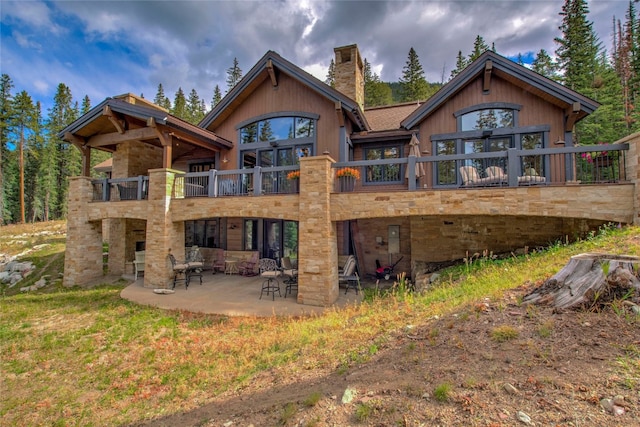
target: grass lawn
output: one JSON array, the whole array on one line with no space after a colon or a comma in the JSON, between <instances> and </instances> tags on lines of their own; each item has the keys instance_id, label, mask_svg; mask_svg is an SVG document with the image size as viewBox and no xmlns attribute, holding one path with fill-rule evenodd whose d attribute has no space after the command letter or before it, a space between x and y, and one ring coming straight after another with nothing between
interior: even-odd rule
<instances>
[{"instance_id":1,"label":"grass lawn","mask_svg":"<svg viewBox=\"0 0 640 427\"><path fill-rule=\"evenodd\" d=\"M576 253L597 251L640 256L640 228L609 229L573 245L558 243L544 251L503 260L475 259L467 264L441 272L441 283L422 295L400 292L384 296L370 296L365 303L311 318L234 318L163 310L139 306L118 297L124 283L102 285L92 289L63 289L58 281L35 293L10 295L5 289L0 301L0 373L2 388L0 395L0 424L33 426L72 425L123 425L194 408L207 403L224 391L242 389L251 381L252 376L275 367L286 367L287 372L339 370L367 360L392 332L408 325L419 325L436 315L443 315L481 298L498 299L504 291L528 282L538 283L554 274ZM0 231L0 252L17 251L21 245L32 246L35 238L15 238L17 231L4 227ZM30 255L38 265L61 265L51 259L65 249L63 244L54 242Z\"/></svg>"}]
</instances>

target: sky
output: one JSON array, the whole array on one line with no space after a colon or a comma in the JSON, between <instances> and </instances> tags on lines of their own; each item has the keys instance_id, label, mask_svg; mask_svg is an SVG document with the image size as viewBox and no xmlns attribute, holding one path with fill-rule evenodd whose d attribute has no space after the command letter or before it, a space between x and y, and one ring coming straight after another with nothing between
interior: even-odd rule
<instances>
[{"instance_id":1,"label":"sky","mask_svg":"<svg viewBox=\"0 0 640 427\"><path fill-rule=\"evenodd\" d=\"M0 0L0 72L9 75L14 83L13 94L26 90L34 100L43 102L45 116L59 84L65 83L79 103L86 94L94 106L108 97L130 92L153 100L160 82L171 101L180 86L187 97L192 88L210 106L216 84L225 95L227 73L235 58L245 75L267 51L272 50L321 80L325 80L335 47L356 44L381 80L395 82L400 80L411 46L416 52L429 82L447 82L459 51L465 56L472 52L474 38L479 35L501 55L514 58L519 54L531 59L541 48L553 55L557 47L554 38L560 36L562 0L512 1L482 0L396 1L324 1L302 0L254 1L154 1L150 0L98 1L78 1ZM603 46L611 51L613 17L623 21L629 0L590 0L588 17Z\"/></svg>"}]
</instances>

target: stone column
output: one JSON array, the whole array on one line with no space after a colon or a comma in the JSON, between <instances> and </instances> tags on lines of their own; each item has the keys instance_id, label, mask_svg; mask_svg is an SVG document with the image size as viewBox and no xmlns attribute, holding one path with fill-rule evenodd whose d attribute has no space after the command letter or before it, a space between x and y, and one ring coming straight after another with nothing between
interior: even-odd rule
<instances>
[{"instance_id":1,"label":"stone column","mask_svg":"<svg viewBox=\"0 0 640 427\"><path fill-rule=\"evenodd\" d=\"M148 213L147 219L145 261L144 288L166 288L171 286L172 276L172 269L168 256L170 250L178 260L184 260L184 222L173 223L171 216L171 199L176 171L169 169L151 169L149 173Z\"/></svg>"},{"instance_id":2,"label":"stone column","mask_svg":"<svg viewBox=\"0 0 640 427\"><path fill-rule=\"evenodd\" d=\"M335 223L332 223L330 214L331 210L330 197L333 184L333 177L331 167L334 160L327 156L300 158L300 182L299 211L305 213L299 217L298 292L297 303L318 306L329 306L337 300L339 291L338 287L337 244Z\"/></svg>"},{"instance_id":3,"label":"stone column","mask_svg":"<svg viewBox=\"0 0 640 427\"><path fill-rule=\"evenodd\" d=\"M634 196L634 206L633 225L640 225L640 151L639 147L640 141L640 133L635 133L615 142L616 143L629 143L629 149L625 157L625 165L626 179L635 184Z\"/></svg>"},{"instance_id":4,"label":"stone column","mask_svg":"<svg viewBox=\"0 0 640 427\"><path fill-rule=\"evenodd\" d=\"M70 177L69 181L67 230L63 285L67 287L87 284L92 280L103 276L102 237L102 229L100 221L89 222L88 217L87 207L92 198L91 177Z\"/></svg>"}]
</instances>

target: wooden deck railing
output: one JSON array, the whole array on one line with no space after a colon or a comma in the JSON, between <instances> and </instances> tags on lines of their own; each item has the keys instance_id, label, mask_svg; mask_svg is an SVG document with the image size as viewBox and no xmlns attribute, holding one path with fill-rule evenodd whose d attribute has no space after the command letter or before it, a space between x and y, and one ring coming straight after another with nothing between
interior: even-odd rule
<instances>
[{"instance_id":1,"label":"wooden deck railing","mask_svg":"<svg viewBox=\"0 0 640 427\"><path fill-rule=\"evenodd\" d=\"M537 185L578 185L623 182L627 180L625 165L628 144L616 144L548 149L523 150L511 149L505 151L420 157L410 156L406 158L341 162L333 164L335 192L358 191L387 191L481 187ZM252 195L289 194L299 192L299 166L283 166L279 167L256 167L248 169L177 174L172 194L174 198L242 196ZM129 178L93 180L94 201L146 200L149 185L147 176ZM475 174L475 180L464 179L462 168ZM344 179L338 175L348 175ZM345 167L352 171L344 172Z\"/></svg>"}]
</instances>

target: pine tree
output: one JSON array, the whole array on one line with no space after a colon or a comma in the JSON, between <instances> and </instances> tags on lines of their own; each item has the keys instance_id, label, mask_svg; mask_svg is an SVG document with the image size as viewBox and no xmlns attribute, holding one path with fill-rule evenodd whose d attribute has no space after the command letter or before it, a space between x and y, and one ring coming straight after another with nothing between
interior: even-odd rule
<instances>
[{"instance_id":1,"label":"pine tree","mask_svg":"<svg viewBox=\"0 0 640 427\"><path fill-rule=\"evenodd\" d=\"M562 73L562 81L564 85L578 92L595 99L610 91L615 90L609 79L609 73L604 64L600 63L599 58L600 45L591 22L587 20L588 6L585 0L566 0L561 11L562 23L559 28L562 33L562 37L556 37L555 41L558 45L556 52L558 66ZM612 126L611 121L608 125L602 123L601 113L605 110L600 108L592 114L578 123L575 129L575 143L586 144L593 144L599 142L601 137L612 133L602 127Z\"/></svg>"},{"instance_id":2,"label":"pine tree","mask_svg":"<svg viewBox=\"0 0 640 427\"><path fill-rule=\"evenodd\" d=\"M545 49L541 49L536 55L532 63L532 70L548 78L553 79L557 79L556 66L552 59L546 51Z\"/></svg>"},{"instance_id":3,"label":"pine tree","mask_svg":"<svg viewBox=\"0 0 640 427\"><path fill-rule=\"evenodd\" d=\"M327 74L325 81L326 84L334 88L335 88L335 64L333 59L331 59Z\"/></svg>"},{"instance_id":4,"label":"pine tree","mask_svg":"<svg viewBox=\"0 0 640 427\"><path fill-rule=\"evenodd\" d=\"M200 122L204 116L205 112L201 102L200 98L195 89L192 89L187 100L186 105L186 121L187 121L193 124L196 124Z\"/></svg>"},{"instance_id":5,"label":"pine tree","mask_svg":"<svg viewBox=\"0 0 640 427\"><path fill-rule=\"evenodd\" d=\"M81 158L80 151L69 143L58 138L56 134L78 117L78 105L73 100L70 88L61 82L54 97L54 106L50 109L47 126L47 142L54 151L49 155L56 161L53 167L55 175L54 183L47 191L47 202L51 202L49 206L51 219L66 218L67 209L68 177L79 175L81 166Z\"/></svg>"},{"instance_id":6,"label":"pine tree","mask_svg":"<svg viewBox=\"0 0 640 427\"><path fill-rule=\"evenodd\" d=\"M31 222L40 221L43 219L43 205L41 197L42 193L40 185L40 163L42 159L43 140L44 140L42 120L42 109L40 101L37 101L35 106L34 125L27 146L25 166L25 200L27 220Z\"/></svg>"},{"instance_id":7,"label":"pine tree","mask_svg":"<svg viewBox=\"0 0 640 427\"><path fill-rule=\"evenodd\" d=\"M364 72L365 94L365 107L371 107L384 105L388 105L392 103L392 92L390 86L380 80L378 75L372 72L370 64L365 57L364 62Z\"/></svg>"},{"instance_id":8,"label":"pine tree","mask_svg":"<svg viewBox=\"0 0 640 427\"><path fill-rule=\"evenodd\" d=\"M227 71L227 77L226 81L227 85L227 93L234 88L237 83L241 80L242 76L242 71L239 66L238 60L234 56L233 65Z\"/></svg>"},{"instance_id":9,"label":"pine tree","mask_svg":"<svg viewBox=\"0 0 640 427\"><path fill-rule=\"evenodd\" d=\"M450 78L454 77L462 71L468 64L468 63L467 59L463 56L461 51L459 51L457 56L456 63L456 67L451 72Z\"/></svg>"},{"instance_id":10,"label":"pine tree","mask_svg":"<svg viewBox=\"0 0 640 427\"><path fill-rule=\"evenodd\" d=\"M473 50L471 54L469 56L469 63L474 61L476 59L486 51L489 50L489 46L485 43L484 39L479 35L477 35L475 41L474 40Z\"/></svg>"},{"instance_id":11,"label":"pine tree","mask_svg":"<svg viewBox=\"0 0 640 427\"><path fill-rule=\"evenodd\" d=\"M218 85L216 85L214 89L214 93L211 106L214 107L221 101L222 97L221 91Z\"/></svg>"},{"instance_id":12,"label":"pine tree","mask_svg":"<svg viewBox=\"0 0 640 427\"><path fill-rule=\"evenodd\" d=\"M12 107L13 115L10 123L16 138L16 143L18 151L19 184L18 195L19 207L18 222L25 223L25 168L24 157L25 147L28 139L35 126L34 122L35 118L35 108L32 99L26 91L21 91L14 97Z\"/></svg>"},{"instance_id":13,"label":"pine tree","mask_svg":"<svg viewBox=\"0 0 640 427\"><path fill-rule=\"evenodd\" d=\"M87 96L89 95L85 95L85 96L83 99L81 108L80 113L80 115L83 115L89 112L91 108L91 102L89 97Z\"/></svg>"},{"instance_id":14,"label":"pine tree","mask_svg":"<svg viewBox=\"0 0 640 427\"><path fill-rule=\"evenodd\" d=\"M0 81L0 227L10 221L6 211L7 205L5 202L6 198L6 183L4 178L6 170L5 170L9 160L7 143L8 141L8 125L11 115L11 110L12 98L11 91L14 85L8 74L2 74Z\"/></svg>"},{"instance_id":15,"label":"pine tree","mask_svg":"<svg viewBox=\"0 0 640 427\"><path fill-rule=\"evenodd\" d=\"M402 102L423 100L428 97L428 86L424 76L424 72L420 63L418 56L413 47L411 47L409 52L407 61L403 69L403 75L400 81L402 89Z\"/></svg>"},{"instance_id":16,"label":"pine tree","mask_svg":"<svg viewBox=\"0 0 640 427\"><path fill-rule=\"evenodd\" d=\"M165 96L163 85L161 83L158 85L158 89L155 97L153 103L169 111L171 110L171 103L168 97Z\"/></svg>"},{"instance_id":17,"label":"pine tree","mask_svg":"<svg viewBox=\"0 0 640 427\"><path fill-rule=\"evenodd\" d=\"M594 72L599 50L598 40L593 30L593 24L587 20L588 6L585 0L566 0L560 13L563 22L559 28L562 33L562 37L556 37L555 41L558 45L556 52L557 61L559 68L563 73L562 83L573 90L587 94L591 87L594 77Z\"/></svg>"},{"instance_id":18,"label":"pine tree","mask_svg":"<svg viewBox=\"0 0 640 427\"><path fill-rule=\"evenodd\" d=\"M179 87L175 95L174 99L173 108L171 112L174 116L182 119L186 119L187 112L186 109L186 99L183 91L181 87Z\"/></svg>"}]
</instances>

